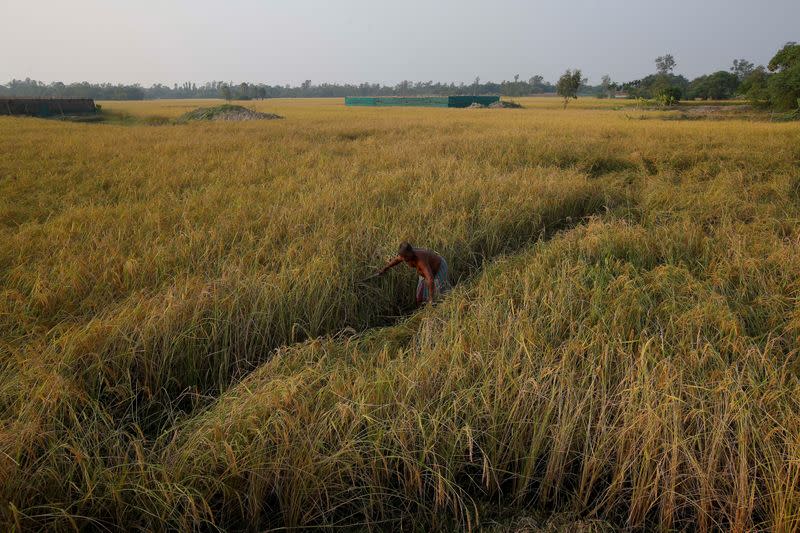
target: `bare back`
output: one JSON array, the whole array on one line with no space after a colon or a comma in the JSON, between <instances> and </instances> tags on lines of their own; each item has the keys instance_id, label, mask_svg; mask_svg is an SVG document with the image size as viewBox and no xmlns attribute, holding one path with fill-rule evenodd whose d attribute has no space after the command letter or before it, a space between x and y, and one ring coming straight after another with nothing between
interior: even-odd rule
<instances>
[{"instance_id":1,"label":"bare back","mask_svg":"<svg viewBox=\"0 0 800 533\"><path fill-rule=\"evenodd\" d=\"M430 250L422 248L414 248L415 259L411 261L407 261L407 264L415 268L421 277L426 277L425 272L426 265L433 277L438 273L441 263L441 257L436 253Z\"/></svg>"}]
</instances>

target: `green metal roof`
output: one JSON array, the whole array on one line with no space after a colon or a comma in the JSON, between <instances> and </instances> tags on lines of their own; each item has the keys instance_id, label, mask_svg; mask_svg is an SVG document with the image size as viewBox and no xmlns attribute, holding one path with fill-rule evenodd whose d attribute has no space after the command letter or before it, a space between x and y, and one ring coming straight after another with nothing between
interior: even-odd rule
<instances>
[{"instance_id":1,"label":"green metal roof","mask_svg":"<svg viewBox=\"0 0 800 533\"><path fill-rule=\"evenodd\" d=\"M500 100L499 96L443 96L421 97L345 97L345 105L350 106L406 106L429 107L450 107L461 108L468 107L474 103L487 106Z\"/></svg>"}]
</instances>

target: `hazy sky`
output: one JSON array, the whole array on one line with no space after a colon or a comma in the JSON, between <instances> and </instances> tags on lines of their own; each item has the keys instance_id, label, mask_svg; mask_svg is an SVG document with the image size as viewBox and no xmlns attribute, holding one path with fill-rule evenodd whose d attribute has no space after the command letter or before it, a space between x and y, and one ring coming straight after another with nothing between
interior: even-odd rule
<instances>
[{"instance_id":1,"label":"hazy sky","mask_svg":"<svg viewBox=\"0 0 800 533\"><path fill-rule=\"evenodd\" d=\"M635 79L654 71L653 58L667 52L674 54L679 72L689 77L728 67L738 56L763 64L787 41L800 41L800 0L576 0L572 1L472 0L341 0L337 1L285 0L130 0L0 0L0 82L27 77L42 80L142 83L224 80L296 85L308 78L315 82L377 82L394 84L404 79L471 82L477 74L483 81L510 79L518 72L524 80L537 73L553 81L567 68L580 67L593 83L607 72L616 81Z\"/></svg>"}]
</instances>

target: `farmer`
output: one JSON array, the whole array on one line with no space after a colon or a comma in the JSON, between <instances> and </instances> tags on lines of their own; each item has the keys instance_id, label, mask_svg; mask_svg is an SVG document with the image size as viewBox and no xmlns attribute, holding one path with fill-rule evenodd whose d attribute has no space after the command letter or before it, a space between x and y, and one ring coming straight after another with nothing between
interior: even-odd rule
<instances>
[{"instance_id":1,"label":"farmer","mask_svg":"<svg viewBox=\"0 0 800 533\"><path fill-rule=\"evenodd\" d=\"M442 295L448 292L451 288L447 276L447 264L444 258L435 252L422 248L414 248L407 242L402 242L399 248L398 255L377 272L376 276L380 276L393 267L403 262L417 270L419 277L416 293L416 300L418 304L426 301L432 304L435 293Z\"/></svg>"}]
</instances>

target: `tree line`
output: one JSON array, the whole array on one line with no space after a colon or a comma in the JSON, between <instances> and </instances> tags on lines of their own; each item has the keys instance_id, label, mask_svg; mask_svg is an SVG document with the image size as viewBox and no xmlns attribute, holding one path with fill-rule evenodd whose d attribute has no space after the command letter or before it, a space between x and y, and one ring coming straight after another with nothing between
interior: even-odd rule
<instances>
[{"instance_id":1,"label":"tree line","mask_svg":"<svg viewBox=\"0 0 800 533\"><path fill-rule=\"evenodd\" d=\"M471 84L460 83L424 82L403 81L395 85L372 83L350 84L320 83L315 85L308 79L298 86L212 81L200 85L189 82L172 86L157 84L147 87L137 84L128 85L103 83L95 84L85 82L66 84L61 82L45 83L27 78L23 80L14 79L0 87L0 96L92 98L103 100L126 100L198 98L219 98L241 100L288 97L398 96L494 94L519 96L548 93L555 93L556 88L538 75L526 80L519 80L518 74L513 81L481 83L479 77Z\"/></svg>"},{"instance_id":2,"label":"tree line","mask_svg":"<svg viewBox=\"0 0 800 533\"><path fill-rule=\"evenodd\" d=\"M670 53L655 59L656 72L640 79L624 82L613 82L608 75L603 76L600 85L589 85L579 69L568 69L555 84L545 81L542 75L535 75L525 80L518 74L511 80L482 82L477 76L472 83L414 82L405 80L395 85L373 83L347 84L323 83L314 85L310 79L297 86L213 81L199 85L191 82L171 85L155 84L150 86L84 82L67 84L61 82L45 83L31 79L13 80L0 86L0 96L93 98L103 100L129 100L187 98L218 98L242 100L287 97L400 96L496 94L510 97L557 93L564 98L565 108L569 100L580 95L593 95L603 98L616 97L643 98L665 105L671 105L685 99L704 99L721 100L739 97L747 99L756 104L781 109L797 109L800 105L800 45L792 41L777 52L767 66L757 66L745 59L735 59L729 69L716 71L690 80L674 71L678 63Z\"/></svg>"},{"instance_id":3,"label":"tree line","mask_svg":"<svg viewBox=\"0 0 800 533\"><path fill-rule=\"evenodd\" d=\"M627 97L652 100L662 105L671 105L685 99L694 100L724 100L734 98L745 98L755 105L771 107L780 110L800 109L800 44L789 42L779 50L766 66L755 64L745 59L734 59L730 68L703 75L691 80L674 72L677 65L675 58L670 53L655 58L656 72L643 78L622 83L613 83L609 76L604 76L596 96L605 97L623 95ZM559 95L564 96L565 106L569 99L577 95L575 88L580 79L580 70L567 70L557 84Z\"/></svg>"}]
</instances>

